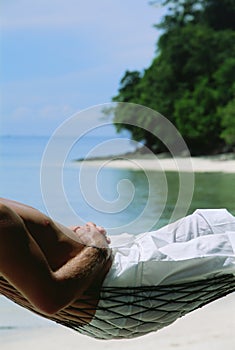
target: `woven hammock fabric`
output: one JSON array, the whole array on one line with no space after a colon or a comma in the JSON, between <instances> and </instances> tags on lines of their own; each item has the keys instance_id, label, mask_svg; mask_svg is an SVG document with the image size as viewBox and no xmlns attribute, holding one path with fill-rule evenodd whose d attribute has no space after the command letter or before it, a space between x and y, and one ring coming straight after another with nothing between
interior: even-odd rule
<instances>
[{"instance_id":1,"label":"woven hammock fabric","mask_svg":"<svg viewBox=\"0 0 235 350\"><path fill-rule=\"evenodd\" d=\"M182 316L230 293L235 292L235 276L231 275L226 275L199 281L176 285L146 287L126 288L108 287L104 289L101 294L101 299L96 313L92 321L89 325L79 326L79 318L76 322L70 321L59 322L60 324L73 329L83 334L99 339L111 339L132 338L156 331L164 327L169 325ZM92 305L88 306L83 311L88 313L92 309ZM105 309L102 308L102 299L105 295ZM116 334L113 333L115 328ZM98 313L101 313L101 318Z\"/></svg>"}]
</instances>

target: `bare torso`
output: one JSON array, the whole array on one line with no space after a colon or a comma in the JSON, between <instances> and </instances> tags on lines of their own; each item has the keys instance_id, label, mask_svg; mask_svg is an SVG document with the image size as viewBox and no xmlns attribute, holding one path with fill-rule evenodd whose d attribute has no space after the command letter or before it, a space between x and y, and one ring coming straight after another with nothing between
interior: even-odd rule
<instances>
[{"instance_id":1,"label":"bare torso","mask_svg":"<svg viewBox=\"0 0 235 350\"><path fill-rule=\"evenodd\" d=\"M78 256L82 254L86 247L79 240L77 234L70 229L54 222L44 214L33 208L13 201L2 199L1 202L12 210L20 217L35 243L42 253L52 272L56 274L56 272L65 269L65 279L72 279L75 274L76 266L74 262ZM76 319L76 322L83 324L89 323L94 316L99 299L100 289L105 276L111 265L111 258L105 264L101 264L99 260L95 261L93 256L93 263L98 269L99 273L93 273L93 277L86 282L86 288L79 294L79 298L73 300L64 307L51 315L48 315L37 308L27 295L18 288L0 271L0 293L22 306L44 316L54 320L71 321ZM87 263L85 256L81 262ZM94 251L90 251L89 254L92 255ZM85 270L84 276L88 277Z\"/></svg>"}]
</instances>

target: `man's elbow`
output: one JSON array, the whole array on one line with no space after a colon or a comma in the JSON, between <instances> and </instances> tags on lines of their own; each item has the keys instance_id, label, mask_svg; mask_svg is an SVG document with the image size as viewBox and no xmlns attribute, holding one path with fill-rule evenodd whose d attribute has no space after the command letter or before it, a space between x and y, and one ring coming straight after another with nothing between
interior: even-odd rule
<instances>
[{"instance_id":1,"label":"man's elbow","mask_svg":"<svg viewBox=\"0 0 235 350\"><path fill-rule=\"evenodd\" d=\"M60 300L53 299L55 300L49 299L43 300L41 300L34 303L34 305L40 314L42 314L48 317L52 317L58 313L67 306L68 306L69 303L65 303L58 301Z\"/></svg>"},{"instance_id":2,"label":"man's elbow","mask_svg":"<svg viewBox=\"0 0 235 350\"><path fill-rule=\"evenodd\" d=\"M68 306L76 299L76 300L80 298L82 294L82 290L77 291L76 294L66 285L59 283L55 283L55 285L45 289L43 288L40 289L40 293L34 296L34 300L33 305L37 308L39 312L47 316L51 317L55 315Z\"/></svg>"}]
</instances>

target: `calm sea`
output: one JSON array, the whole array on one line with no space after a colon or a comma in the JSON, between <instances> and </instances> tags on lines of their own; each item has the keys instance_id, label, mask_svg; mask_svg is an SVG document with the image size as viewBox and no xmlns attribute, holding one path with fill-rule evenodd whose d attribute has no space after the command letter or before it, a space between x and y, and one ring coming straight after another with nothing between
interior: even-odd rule
<instances>
[{"instance_id":1,"label":"calm sea","mask_svg":"<svg viewBox=\"0 0 235 350\"><path fill-rule=\"evenodd\" d=\"M63 185L65 196L71 208L71 216L69 211L64 209L63 203L58 196L58 192L55 187L51 201L53 205L53 218L67 225L82 222L74 222L74 215L78 217L78 221L93 221L111 230L116 227L117 233L121 233L128 224L138 219L137 223L131 231L136 233L159 227L167 223L170 218L176 203L178 194L178 173L170 172L164 174L152 171L147 173L142 170L136 171L106 168L100 169L88 166L80 179L80 166L73 160L86 157L89 151L95 149L93 156L117 154L132 150L133 146L127 142L119 146L113 144L101 149L97 146L110 139L106 136L94 136L85 138L71 147L63 166ZM0 164L1 168L0 181L1 196L24 202L46 212L48 208L43 201L40 184L40 165L43 153L48 141L48 137L40 137L6 136L0 138ZM235 204L234 200L235 174L208 173L196 174L193 200L189 209L189 213L198 208L218 208L225 207L235 214ZM17 329L49 326L50 322L18 307L0 296L0 336L10 336L12 329ZM68 140L61 138L60 146L55 155L55 160L59 160L62 149L68 145ZM52 180L50 190L55 185ZM148 210L144 210L149 200ZM50 165L56 168L58 164Z\"/></svg>"}]
</instances>

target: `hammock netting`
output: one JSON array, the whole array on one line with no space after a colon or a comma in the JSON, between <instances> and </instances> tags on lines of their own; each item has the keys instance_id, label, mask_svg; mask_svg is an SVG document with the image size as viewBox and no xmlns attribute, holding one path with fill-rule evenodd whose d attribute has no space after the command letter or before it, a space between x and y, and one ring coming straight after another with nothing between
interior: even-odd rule
<instances>
[{"instance_id":1,"label":"hammock netting","mask_svg":"<svg viewBox=\"0 0 235 350\"><path fill-rule=\"evenodd\" d=\"M113 339L134 338L160 329L169 325L186 314L235 291L235 276L231 274L225 274L216 277L203 279L188 283L174 284L154 286L129 287L103 287L101 291L99 304L95 308L92 300L87 299L84 308L76 307L76 303L69 306L52 317L48 317L51 320L88 336L99 339ZM36 312L21 294L19 293L2 278L0 278L0 293L35 313ZM88 316L94 315L94 310L97 311L89 324L84 324L84 314ZM46 316L37 312L41 316L46 317Z\"/></svg>"},{"instance_id":2,"label":"hammock netting","mask_svg":"<svg viewBox=\"0 0 235 350\"><path fill-rule=\"evenodd\" d=\"M231 274L197 281L189 283L149 287L144 286L131 288L117 288L107 287L103 288L100 297L100 302L96 309L97 311L92 321L89 325L80 325L79 316L76 321L69 319L69 313L72 312L71 306L67 311L67 321L65 316L65 321L54 320L65 326L92 337L100 339L127 338L132 338L158 330L170 324L184 315L224 296L235 291L235 276ZM83 308L83 312L88 314L94 307L87 302L87 307ZM105 301L105 308L102 307L102 301ZM116 336L114 330L117 329Z\"/></svg>"}]
</instances>

